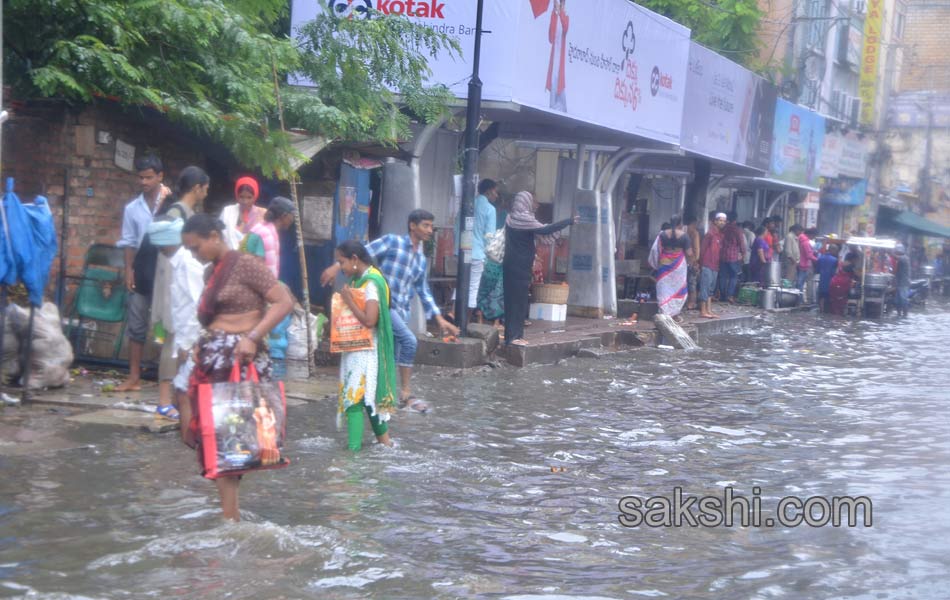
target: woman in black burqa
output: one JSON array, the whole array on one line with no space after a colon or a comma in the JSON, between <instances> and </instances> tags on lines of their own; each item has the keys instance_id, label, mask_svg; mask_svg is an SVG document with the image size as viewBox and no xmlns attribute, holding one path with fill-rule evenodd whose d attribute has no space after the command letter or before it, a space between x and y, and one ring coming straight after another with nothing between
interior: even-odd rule
<instances>
[{"instance_id":1,"label":"woman in black burqa","mask_svg":"<svg viewBox=\"0 0 950 600\"><path fill-rule=\"evenodd\" d=\"M529 290L532 280L532 269L536 254L535 245L536 238L542 237L541 241L548 241L559 236L558 232L576 222L578 217L566 219L549 225L545 225L536 220L533 195L526 191L522 191L515 196L510 213L507 217L505 230L506 236L503 264L503 275L505 315L505 344L526 345L524 338L524 321L527 314ZM542 236L551 236L544 240Z\"/></svg>"}]
</instances>

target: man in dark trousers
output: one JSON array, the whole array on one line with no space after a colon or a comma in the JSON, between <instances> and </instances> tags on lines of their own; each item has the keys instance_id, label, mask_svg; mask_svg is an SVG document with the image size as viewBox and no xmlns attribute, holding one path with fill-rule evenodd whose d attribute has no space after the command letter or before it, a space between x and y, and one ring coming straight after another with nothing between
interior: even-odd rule
<instances>
[{"instance_id":1,"label":"man in dark trousers","mask_svg":"<svg viewBox=\"0 0 950 600\"><path fill-rule=\"evenodd\" d=\"M140 194L129 202L124 208L121 237L116 245L125 250L125 280L128 291L126 333L129 339L129 374L126 380L115 388L116 392L141 390L141 362L147 337L150 318L151 288L157 254L153 246L146 252L139 253L149 225L161 207L164 200L172 191L162 183L163 167L161 160L153 155L144 155L135 160L135 166L141 190Z\"/></svg>"}]
</instances>

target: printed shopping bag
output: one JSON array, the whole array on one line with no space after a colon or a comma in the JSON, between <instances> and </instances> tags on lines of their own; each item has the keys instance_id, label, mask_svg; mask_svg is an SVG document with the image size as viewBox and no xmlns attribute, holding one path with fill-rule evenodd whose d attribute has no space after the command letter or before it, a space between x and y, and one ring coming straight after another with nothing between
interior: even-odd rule
<instances>
[{"instance_id":1,"label":"printed shopping bag","mask_svg":"<svg viewBox=\"0 0 950 600\"><path fill-rule=\"evenodd\" d=\"M331 353L349 352L363 350L369 350L373 348L372 331L364 326L360 322L342 299L339 293L334 293L331 301L332 321L330 341L330 349ZM356 303L361 309L365 309L365 291L358 288L351 288L352 295Z\"/></svg>"},{"instance_id":2,"label":"printed shopping bag","mask_svg":"<svg viewBox=\"0 0 950 600\"><path fill-rule=\"evenodd\" d=\"M486 245L485 246L485 253L488 259L500 264L503 262L505 249L506 237L505 228L501 228L493 232L485 234Z\"/></svg>"},{"instance_id":3,"label":"printed shopping bag","mask_svg":"<svg viewBox=\"0 0 950 600\"><path fill-rule=\"evenodd\" d=\"M246 367L247 379L241 380L241 367L235 362L229 382L199 385L198 394L199 419L204 476L211 479L227 475L236 475L255 470L281 468L289 465L289 460L282 455L286 428L286 403L283 382L260 382L253 362Z\"/></svg>"}]
</instances>

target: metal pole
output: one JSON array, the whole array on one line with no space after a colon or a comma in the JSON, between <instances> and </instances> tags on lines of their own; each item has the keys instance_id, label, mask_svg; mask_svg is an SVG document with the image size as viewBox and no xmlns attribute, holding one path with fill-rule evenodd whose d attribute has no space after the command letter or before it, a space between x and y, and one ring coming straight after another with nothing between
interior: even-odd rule
<instances>
[{"instance_id":1,"label":"metal pole","mask_svg":"<svg viewBox=\"0 0 950 600\"><path fill-rule=\"evenodd\" d=\"M66 313L64 305L68 247L69 200L71 168L67 166L65 170L62 204L61 208L62 212L59 271L57 279L56 298L56 303L59 309L61 315Z\"/></svg>"},{"instance_id":2,"label":"metal pole","mask_svg":"<svg viewBox=\"0 0 950 600\"><path fill-rule=\"evenodd\" d=\"M467 334L469 289L471 274L471 240L474 223L474 203L478 175L480 106L482 83L479 77L480 50L482 29L483 0L478 0L477 6L472 75L468 88L463 175L463 194L459 214L460 245L458 258L455 311L457 324L463 336Z\"/></svg>"}]
</instances>

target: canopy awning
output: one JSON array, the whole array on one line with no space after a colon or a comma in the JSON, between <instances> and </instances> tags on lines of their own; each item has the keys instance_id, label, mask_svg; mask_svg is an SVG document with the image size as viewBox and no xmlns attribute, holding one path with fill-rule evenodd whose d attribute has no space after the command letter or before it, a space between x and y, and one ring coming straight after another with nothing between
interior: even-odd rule
<instances>
[{"instance_id":1,"label":"canopy awning","mask_svg":"<svg viewBox=\"0 0 950 600\"><path fill-rule=\"evenodd\" d=\"M917 214L907 211L896 211L882 207L882 211L887 211L887 219L896 227L905 228L922 235L936 237L950 238L950 227L937 223Z\"/></svg>"}]
</instances>

